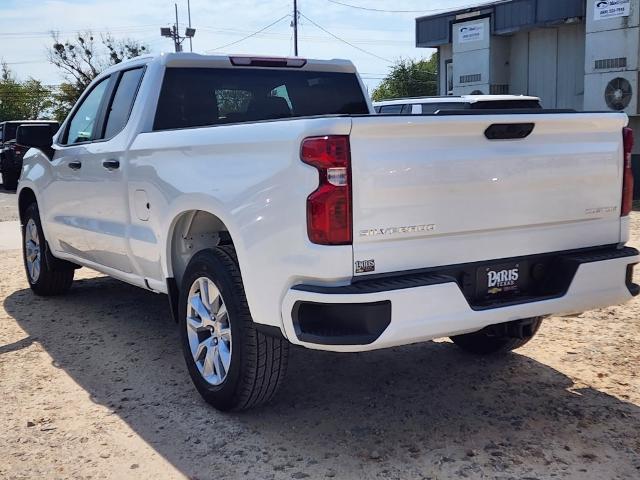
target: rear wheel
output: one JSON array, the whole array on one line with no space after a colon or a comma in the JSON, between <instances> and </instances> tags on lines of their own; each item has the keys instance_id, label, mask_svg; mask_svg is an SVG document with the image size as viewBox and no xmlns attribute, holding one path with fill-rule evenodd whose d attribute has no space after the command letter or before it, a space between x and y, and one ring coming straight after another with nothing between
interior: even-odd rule
<instances>
[{"instance_id":1,"label":"rear wheel","mask_svg":"<svg viewBox=\"0 0 640 480\"><path fill-rule=\"evenodd\" d=\"M247 303L235 252L232 246L222 246L197 253L190 262L185 273L180 294L180 327L184 355L190 375L198 391L207 402L221 410L243 410L263 404L271 400L282 383L286 372L289 345L286 340L266 335L256 330Z\"/></svg>"},{"instance_id":2,"label":"rear wheel","mask_svg":"<svg viewBox=\"0 0 640 480\"><path fill-rule=\"evenodd\" d=\"M36 203L32 203L25 211L22 228L23 240L23 256L26 274L31 288L36 294L43 296L59 295L67 292L71 286L74 275L74 266L70 263L55 259L47 250L47 245L40 221L38 208Z\"/></svg>"},{"instance_id":3,"label":"rear wheel","mask_svg":"<svg viewBox=\"0 0 640 480\"><path fill-rule=\"evenodd\" d=\"M535 335L539 329L543 319L542 317L534 317L496 325L492 325L477 332L450 337L457 346L470 353L482 355L505 353L520 348L530 341Z\"/></svg>"}]
</instances>

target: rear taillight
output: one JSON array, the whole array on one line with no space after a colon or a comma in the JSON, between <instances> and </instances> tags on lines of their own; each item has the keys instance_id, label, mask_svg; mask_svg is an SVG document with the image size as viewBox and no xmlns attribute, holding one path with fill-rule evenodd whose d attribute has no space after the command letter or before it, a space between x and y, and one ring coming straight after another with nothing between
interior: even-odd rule
<instances>
[{"instance_id":1,"label":"rear taillight","mask_svg":"<svg viewBox=\"0 0 640 480\"><path fill-rule=\"evenodd\" d=\"M349 137L340 135L306 138L301 144L301 160L317 169L319 173L319 187L307 198L307 228L310 241L316 244L327 245L347 245L352 243L351 170Z\"/></svg>"},{"instance_id":2,"label":"rear taillight","mask_svg":"<svg viewBox=\"0 0 640 480\"><path fill-rule=\"evenodd\" d=\"M628 216L633 207L634 181L632 166L632 153L634 142L633 129L626 127L623 130L624 163L623 172L622 205L621 206L621 216Z\"/></svg>"}]
</instances>

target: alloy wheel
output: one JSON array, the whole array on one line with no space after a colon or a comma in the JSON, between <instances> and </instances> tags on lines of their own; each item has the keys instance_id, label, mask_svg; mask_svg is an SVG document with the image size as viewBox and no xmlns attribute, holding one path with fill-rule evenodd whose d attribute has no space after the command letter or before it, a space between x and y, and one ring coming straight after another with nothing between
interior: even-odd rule
<instances>
[{"instance_id":1,"label":"alloy wheel","mask_svg":"<svg viewBox=\"0 0 640 480\"><path fill-rule=\"evenodd\" d=\"M196 366L204 380L215 386L222 384L226 378L229 371L232 352L232 343L230 319L222 295L213 281L206 277L200 277L193 282L188 295L186 318L186 325L190 350Z\"/></svg>"},{"instance_id":2,"label":"alloy wheel","mask_svg":"<svg viewBox=\"0 0 640 480\"><path fill-rule=\"evenodd\" d=\"M25 259L28 272L31 281L34 283L39 279L41 268L41 250L39 236L37 227L33 219L30 218L25 228Z\"/></svg>"}]
</instances>

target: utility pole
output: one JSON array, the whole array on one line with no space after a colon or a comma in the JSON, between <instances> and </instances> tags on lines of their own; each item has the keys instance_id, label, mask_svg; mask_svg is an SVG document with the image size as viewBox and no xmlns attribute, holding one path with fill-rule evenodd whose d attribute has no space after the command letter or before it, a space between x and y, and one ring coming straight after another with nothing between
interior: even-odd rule
<instances>
[{"instance_id":1,"label":"utility pole","mask_svg":"<svg viewBox=\"0 0 640 480\"><path fill-rule=\"evenodd\" d=\"M178 14L177 3L174 3L175 11L175 15L174 36L175 52L180 52L182 51L182 47L180 39L179 31Z\"/></svg>"},{"instance_id":2,"label":"utility pole","mask_svg":"<svg viewBox=\"0 0 640 480\"><path fill-rule=\"evenodd\" d=\"M189 13L189 26L186 28L184 36L181 36L179 30L179 22L177 4L178 3L174 4L175 8L175 24L171 27L161 27L161 36L173 39L174 44L175 52L183 52L182 44L185 39L189 37L191 49L192 52L192 46L191 41L195 34L196 30L191 27L190 14L190 6L188 3Z\"/></svg>"},{"instance_id":3,"label":"utility pole","mask_svg":"<svg viewBox=\"0 0 640 480\"><path fill-rule=\"evenodd\" d=\"M293 17L294 39L294 56L298 57L298 17L297 0L293 0Z\"/></svg>"},{"instance_id":4,"label":"utility pole","mask_svg":"<svg viewBox=\"0 0 640 480\"><path fill-rule=\"evenodd\" d=\"M190 0L187 0L188 14L188 26L190 30L192 26L191 23L191 17L190 4ZM191 52L193 52L192 37L193 36L189 37L190 51Z\"/></svg>"}]
</instances>

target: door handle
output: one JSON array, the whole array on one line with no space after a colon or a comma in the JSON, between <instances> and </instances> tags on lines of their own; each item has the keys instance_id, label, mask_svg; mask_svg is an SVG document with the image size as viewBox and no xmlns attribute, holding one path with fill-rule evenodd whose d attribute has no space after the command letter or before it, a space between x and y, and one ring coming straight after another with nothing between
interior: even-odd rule
<instances>
[{"instance_id":1,"label":"door handle","mask_svg":"<svg viewBox=\"0 0 640 480\"><path fill-rule=\"evenodd\" d=\"M115 170L119 168L120 164L119 160L114 159L110 159L102 162L103 167L107 169L108 170Z\"/></svg>"},{"instance_id":2,"label":"door handle","mask_svg":"<svg viewBox=\"0 0 640 480\"><path fill-rule=\"evenodd\" d=\"M78 170L81 168L82 164L80 161L71 161L67 163L68 167L74 170Z\"/></svg>"}]
</instances>

